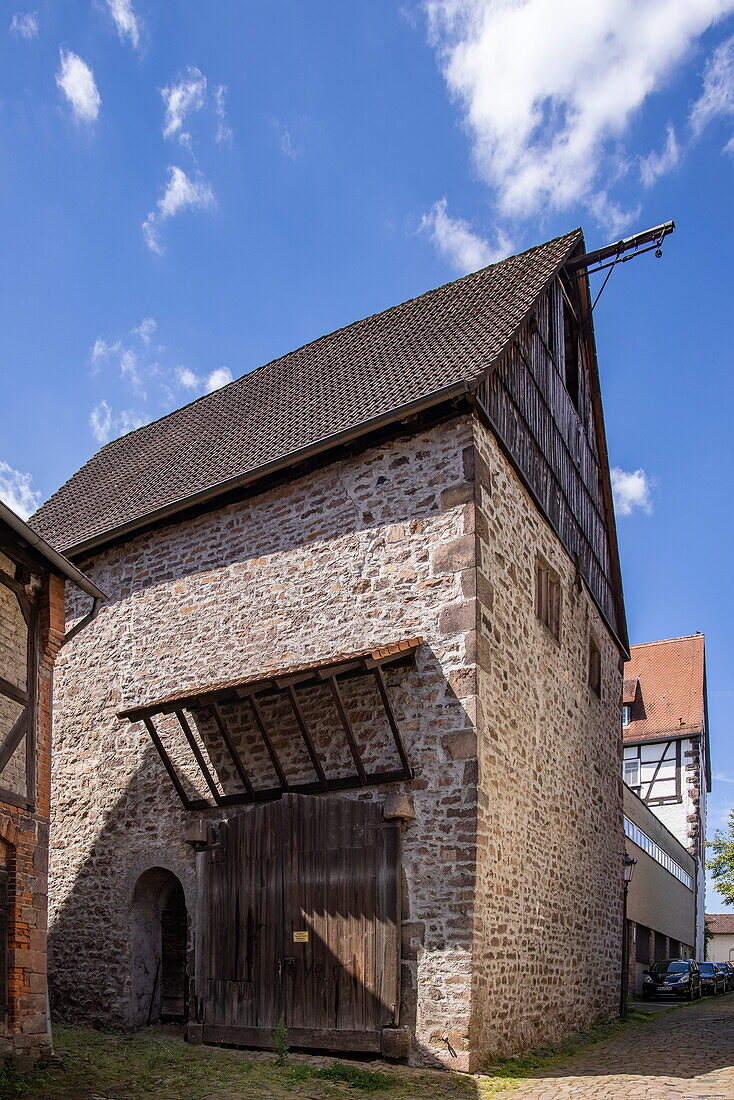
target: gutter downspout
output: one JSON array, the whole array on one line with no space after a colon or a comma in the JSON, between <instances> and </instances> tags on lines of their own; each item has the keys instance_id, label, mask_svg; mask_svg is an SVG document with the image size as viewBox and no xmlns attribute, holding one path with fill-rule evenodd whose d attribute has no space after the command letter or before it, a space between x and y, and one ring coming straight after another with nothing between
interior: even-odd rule
<instances>
[{"instance_id":1,"label":"gutter downspout","mask_svg":"<svg viewBox=\"0 0 734 1100\"><path fill-rule=\"evenodd\" d=\"M66 632L61 643L61 647L71 640L88 625L90 624L97 615L103 602L101 598L95 597L90 611L79 620L70 630Z\"/></svg>"}]
</instances>

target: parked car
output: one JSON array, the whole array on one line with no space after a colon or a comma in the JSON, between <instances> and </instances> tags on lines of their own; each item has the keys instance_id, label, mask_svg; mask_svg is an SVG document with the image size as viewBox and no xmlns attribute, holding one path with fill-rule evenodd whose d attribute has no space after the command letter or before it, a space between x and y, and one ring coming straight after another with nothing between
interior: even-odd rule
<instances>
[{"instance_id":1,"label":"parked car","mask_svg":"<svg viewBox=\"0 0 734 1100\"><path fill-rule=\"evenodd\" d=\"M724 975L725 979L725 988L727 992L734 991L734 964L727 962L726 963L716 964Z\"/></svg>"},{"instance_id":2,"label":"parked car","mask_svg":"<svg viewBox=\"0 0 734 1100\"><path fill-rule=\"evenodd\" d=\"M715 963L703 961L698 964L701 978L701 987L702 993L720 994L726 992L726 979L724 974Z\"/></svg>"},{"instance_id":3,"label":"parked car","mask_svg":"<svg viewBox=\"0 0 734 1100\"><path fill-rule=\"evenodd\" d=\"M643 1001L656 997L684 999L690 1001L702 995L701 978L698 965L694 960L670 959L656 961L649 969L644 971L642 995Z\"/></svg>"}]
</instances>

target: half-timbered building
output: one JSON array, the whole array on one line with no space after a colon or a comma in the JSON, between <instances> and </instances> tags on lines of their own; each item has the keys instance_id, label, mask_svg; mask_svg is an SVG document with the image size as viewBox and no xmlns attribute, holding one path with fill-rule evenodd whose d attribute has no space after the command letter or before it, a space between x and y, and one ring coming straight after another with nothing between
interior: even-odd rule
<instances>
[{"instance_id":1,"label":"half-timbered building","mask_svg":"<svg viewBox=\"0 0 734 1100\"><path fill-rule=\"evenodd\" d=\"M65 635L64 586L69 579L96 602L102 598L102 592L25 524L11 509L0 501L0 1060L11 1056L21 1065L37 1062L52 1053L46 979L47 887L50 801L52 673L55 659Z\"/></svg>"},{"instance_id":2,"label":"half-timbered building","mask_svg":"<svg viewBox=\"0 0 734 1100\"><path fill-rule=\"evenodd\" d=\"M692 886L695 896L694 938L685 942L695 949L696 958L704 958L706 802L711 783L704 634L693 635L631 646L631 660L625 664L622 711L624 750L623 775L626 783L692 856L695 866ZM652 950L653 959L666 949L664 930L658 929L658 946ZM640 932L642 939L656 931L643 927ZM630 824L625 820L628 836Z\"/></svg>"},{"instance_id":3,"label":"half-timbered building","mask_svg":"<svg viewBox=\"0 0 734 1100\"><path fill-rule=\"evenodd\" d=\"M40 509L32 523L103 586L109 599L91 625L64 650L58 674L51 924L53 1005L66 1018L130 1027L163 1018L185 1020L189 1039L269 1047L279 1018L298 1047L373 1051L461 1068L609 1017L618 1006L621 959L623 834L619 767L619 703L627 642L583 240L578 230L322 338L157 421L108 444ZM67 605L70 625L87 610L72 594ZM589 959L603 980L586 979Z\"/></svg>"}]
</instances>

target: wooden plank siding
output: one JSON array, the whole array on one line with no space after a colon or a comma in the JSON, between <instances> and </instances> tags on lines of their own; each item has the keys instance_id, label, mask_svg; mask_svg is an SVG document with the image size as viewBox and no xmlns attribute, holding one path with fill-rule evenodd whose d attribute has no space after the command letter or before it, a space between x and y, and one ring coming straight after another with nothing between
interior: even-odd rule
<instances>
[{"instance_id":1,"label":"wooden plank siding","mask_svg":"<svg viewBox=\"0 0 734 1100\"><path fill-rule=\"evenodd\" d=\"M579 338L579 392L577 409L566 387L564 377L563 315L564 304L558 279L537 301L534 313L481 384L477 396L492 425L571 557L577 558L581 574L605 618L620 639L625 637L615 585L612 547L604 495L601 450L591 391L591 352L585 341Z\"/></svg>"},{"instance_id":2,"label":"wooden plank siding","mask_svg":"<svg viewBox=\"0 0 734 1100\"><path fill-rule=\"evenodd\" d=\"M383 820L380 805L356 800L306 797L290 794L275 802L254 808L213 828L199 887L200 939L198 946L197 1001L205 1041L270 1047L273 1029L282 1016L294 1045L340 1049L380 1050L382 1028L397 1023L399 997L399 827Z\"/></svg>"}]
</instances>

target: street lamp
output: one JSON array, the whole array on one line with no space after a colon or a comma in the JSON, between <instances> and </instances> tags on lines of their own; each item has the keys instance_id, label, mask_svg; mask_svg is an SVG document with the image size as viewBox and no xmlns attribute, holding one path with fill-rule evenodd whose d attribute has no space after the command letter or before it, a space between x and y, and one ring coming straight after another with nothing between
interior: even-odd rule
<instances>
[{"instance_id":1,"label":"street lamp","mask_svg":"<svg viewBox=\"0 0 734 1100\"><path fill-rule=\"evenodd\" d=\"M633 876L636 861L625 851L624 866L624 895L623 918L622 955L622 974L620 1004L620 1016L623 1020L627 1017L628 1009L629 957L629 942L627 912L628 888Z\"/></svg>"}]
</instances>

